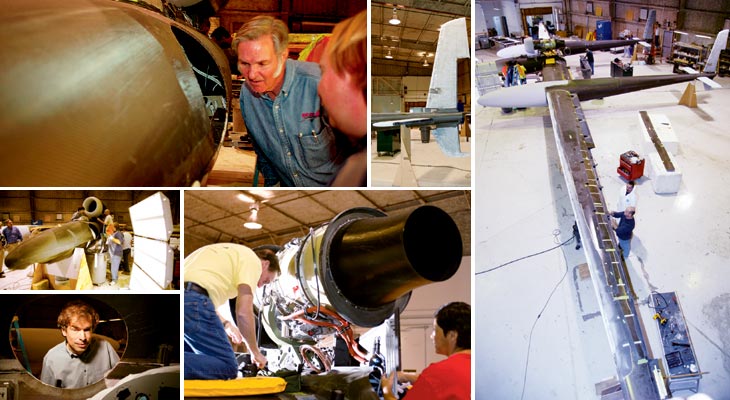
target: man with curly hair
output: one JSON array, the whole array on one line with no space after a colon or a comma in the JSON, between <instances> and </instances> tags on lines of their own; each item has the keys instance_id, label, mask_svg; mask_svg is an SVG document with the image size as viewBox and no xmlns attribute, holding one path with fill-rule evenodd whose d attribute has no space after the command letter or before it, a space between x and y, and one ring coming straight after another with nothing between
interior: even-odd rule
<instances>
[{"instance_id":1,"label":"man with curly hair","mask_svg":"<svg viewBox=\"0 0 730 400\"><path fill-rule=\"evenodd\" d=\"M119 357L112 345L106 340L93 336L93 332L99 321L99 315L92 306L80 300L75 300L66 304L58 316L57 323L65 340L48 351L44 357L41 378L44 383L61 388L81 388L95 383L104 378L105 374L117 364Z\"/></svg>"}]
</instances>

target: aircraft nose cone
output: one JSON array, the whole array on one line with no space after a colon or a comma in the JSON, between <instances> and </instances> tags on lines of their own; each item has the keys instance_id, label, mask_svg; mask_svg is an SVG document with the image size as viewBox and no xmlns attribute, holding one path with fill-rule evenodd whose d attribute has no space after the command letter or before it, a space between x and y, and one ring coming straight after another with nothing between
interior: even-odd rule
<instances>
[{"instance_id":1,"label":"aircraft nose cone","mask_svg":"<svg viewBox=\"0 0 730 400\"><path fill-rule=\"evenodd\" d=\"M526 55L526 50L524 45L519 44L517 45L510 46L500 50L497 52L497 56L501 58L516 58L521 56Z\"/></svg>"},{"instance_id":2,"label":"aircraft nose cone","mask_svg":"<svg viewBox=\"0 0 730 400\"><path fill-rule=\"evenodd\" d=\"M481 106L486 107L499 107L500 91L499 89L498 89L491 92L487 93L480 97L477 101Z\"/></svg>"}]
</instances>

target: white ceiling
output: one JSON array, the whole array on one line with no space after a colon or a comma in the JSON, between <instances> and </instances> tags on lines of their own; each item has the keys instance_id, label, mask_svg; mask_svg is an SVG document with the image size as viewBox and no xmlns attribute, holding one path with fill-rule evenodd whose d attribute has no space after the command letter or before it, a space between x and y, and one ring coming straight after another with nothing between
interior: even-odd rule
<instances>
[{"instance_id":1,"label":"white ceiling","mask_svg":"<svg viewBox=\"0 0 730 400\"><path fill-rule=\"evenodd\" d=\"M449 214L459 227L463 242L463 255L471 255L471 191L353 190L257 190L250 191L235 190L186 190L184 196L184 255L188 254L204 245L221 242L235 242L251 247L268 244L283 245L292 239L304 237L311 228L330 222L340 212L356 207L367 207L377 209L391 216L405 214L422 205L431 205L441 208ZM264 227L260 230L250 230L242 227L251 215L251 200L259 202L258 220ZM240 194L250 197L245 201L239 198Z\"/></svg>"}]
</instances>

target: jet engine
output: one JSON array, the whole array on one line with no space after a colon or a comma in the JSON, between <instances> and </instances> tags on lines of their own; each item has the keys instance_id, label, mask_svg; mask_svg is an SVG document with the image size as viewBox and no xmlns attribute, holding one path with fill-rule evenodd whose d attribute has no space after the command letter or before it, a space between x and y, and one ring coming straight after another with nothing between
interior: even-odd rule
<instances>
[{"instance_id":1,"label":"jet engine","mask_svg":"<svg viewBox=\"0 0 730 400\"><path fill-rule=\"evenodd\" d=\"M33 235L19 244L15 249L8 254L5 260L6 266L11 269L24 268L35 263L50 263L70 257L76 247L84 246L88 264L93 265L94 254L102 253L104 246L102 237L103 229L102 223L97 220L104 208L101 200L95 197L89 197L84 200L83 205L86 210L88 218L69 222Z\"/></svg>"},{"instance_id":2,"label":"jet engine","mask_svg":"<svg viewBox=\"0 0 730 400\"><path fill-rule=\"evenodd\" d=\"M368 328L378 326L391 316L404 310L414 289L430 283L445 281L454 275L458 269L462 258L462 240L457 225L445 211L433 206L422 206L406 214L389 216L378 210L367 208L355 208L342 212L327 224L310 230L309 235L291 241L277 252L282 272L276 280L258 292L256 301L262 316L262 324L269 336L282 350L277 360L268 359L272 369L298 367L304 363L317 372L329 371L334 357L334 339L338 335L347 345L350 355L362 363L368 361L369 356L354 340L353 325Z\"/></svg>"},{"instance_id":3,"label":"jet engine","mask_svg":"<svg viewBox=\"0 0 730 400\"><path fill-rule=\"evenodd\" d=\"M227 126L227 111L232 92L229 63L223 51L212 41L189 25L169 18L159 10L142 1L78 0L35 0L30 2L3 2L3 11L0 15L0 70L0 131L4 160L9 165L23 165L11 174L0 174L0 186L48 187L53 186L90 187L189 186L202 181L212 167Z\"/></svg>"}]
</instances>

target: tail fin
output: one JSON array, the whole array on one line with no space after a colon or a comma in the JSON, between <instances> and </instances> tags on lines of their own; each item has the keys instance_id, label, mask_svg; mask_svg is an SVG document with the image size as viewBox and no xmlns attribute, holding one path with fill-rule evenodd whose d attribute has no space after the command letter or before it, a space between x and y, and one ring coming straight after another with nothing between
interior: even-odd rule
<instances>
[{"instance_id":1,"label":"tail fin","mask_svg":"<svg viewBox=\"0 0 730 400\"><path fill-rule=\"evenodd\" d=\"M645 27L643 38L645 41L649 41L651 44L654 40L654 26L656 19L656 10L652 9L653 10L649 10L649 13Z\"/></svg>"},{"instance_id":2,"label":"tail fin","mask_svg":"<svg viewBox=\"0 0 730 400\"><path fill-rule=\"evenodd\" d=\"M722 49L723 50L726 48L728 37L730 30L726 29L719 32L716 39L709 56L704 69L703 72L708 73L716 73L720 54Z\"/></svg>"},{"instance_id":3,"label":"tail fin","mask_svg":"<svg viewBox=\"0 0 730 400\"><path fill-rule=\"evenodd\" d=\"M469 153L465 153L460 150L460 140L457 126L448 126L444 127L438 127L432 132L442 152L449 157L464 157L469 156Z\"/></svg>"},{"instance_id":4,"label":"tail fin","mask_svg":"<svg viewBox=\"0 0 730 400\"><path fill-rule=\"evenodd\" d=\"M447 109L456 110L457 106L457 59L470 58L470 52L467 34L465 18L460 18L444 23L441 27L429 90L426 107L436 109Z\"/></svg>"}]
</instances>

